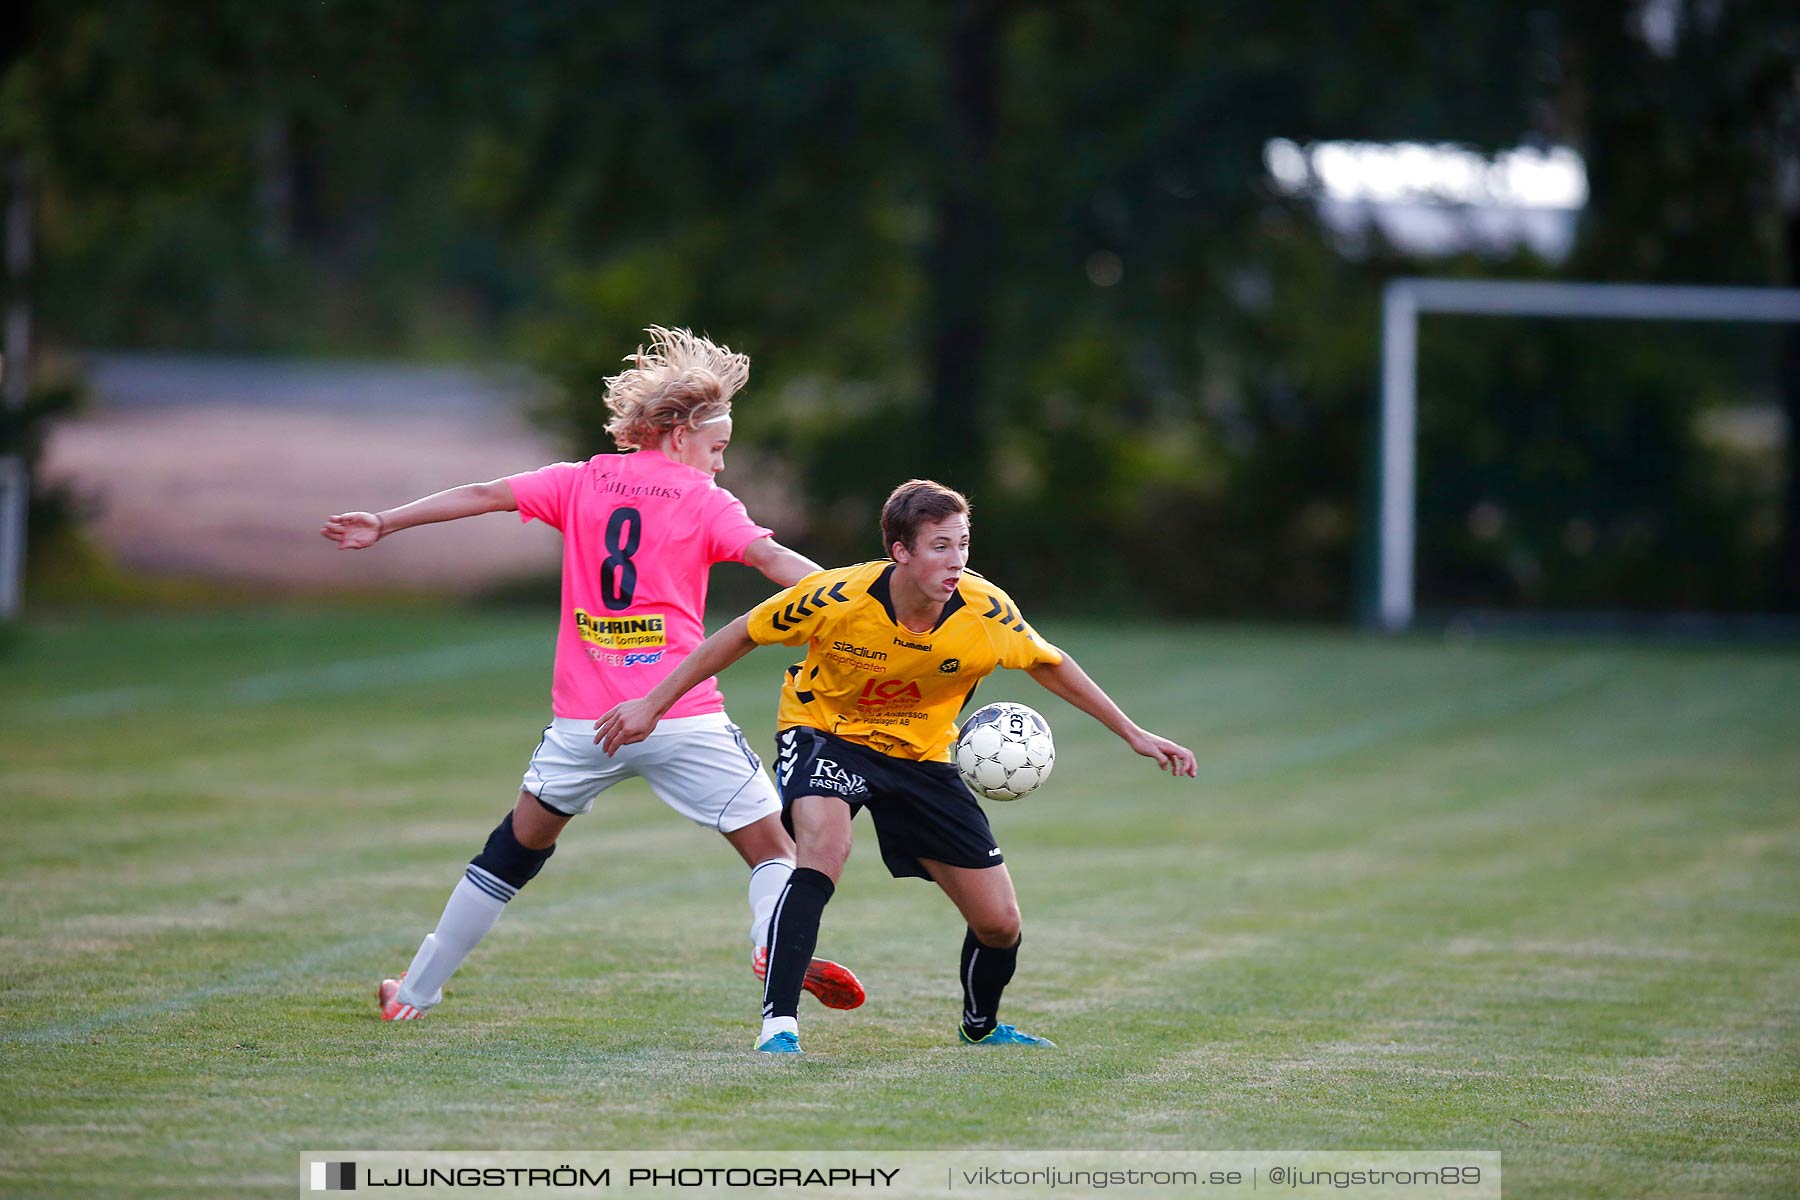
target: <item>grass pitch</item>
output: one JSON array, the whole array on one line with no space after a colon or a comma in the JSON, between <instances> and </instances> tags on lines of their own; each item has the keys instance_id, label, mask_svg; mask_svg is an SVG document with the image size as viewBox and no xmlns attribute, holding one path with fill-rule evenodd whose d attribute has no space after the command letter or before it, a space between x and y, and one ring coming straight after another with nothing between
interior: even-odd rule
<instances>
[{"instance_id":1,"label":"grass pitch","mask_svg":"<svg viewBox=\"0 0 1800 1200\"><path fill-rule=\"evenodd\" d=\"M1508 1196L1788 1196L1800 1166L1800 654L1584 644L1381 641L1347 635L1048 623L1137 719L1199 751L1201 780L1173 782L1020 675L996 677L980 695L1031 702L1055 725L1060 762L1043 793L990 811L1018 883L1028 932L1004 1016L1062 1043L1054 1053L971 1051L954 1044L960 923L935 888L885 876L868 825L825 924L820 951L855 965L872 999L849 1015L803 1007L804 1060L771 1062L749 1053L758 993L748 968L741 865L719 837L686 825L633 783L581 818L427 1021L386 1027L373 1019L373 981L403 967L467 860L508 805L546 714L551 630L544 617L263 613L223 617L65 619L31 629L0 662L0 940L0 1192L10 1195L289 1193L301 1149L949 1148L1499 1149ZM733 715L766 750L783 650L760 650L725 679Z\"/></svg>"}]
</instances>

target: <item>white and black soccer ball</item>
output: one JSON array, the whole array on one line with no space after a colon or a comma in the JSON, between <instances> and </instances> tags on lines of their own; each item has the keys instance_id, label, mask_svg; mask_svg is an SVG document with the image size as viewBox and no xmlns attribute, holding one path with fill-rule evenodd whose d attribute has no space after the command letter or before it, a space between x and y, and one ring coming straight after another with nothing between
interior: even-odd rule
<instances>
[{"instance_id":1,"label":"white and black soccer ball","mask_svg":"<svg viewBox=\"0 0 1800 1200\"><path fill-rule=\"evenodd\" d=\"M992 800L1014 800L1034 791L1047 779L1055 763L1054 743L1048 723L1039 713L1023 704L996 701L977 710L960 727L953 757L963 780L977 794Z\"/></svg>"}]
</instances>

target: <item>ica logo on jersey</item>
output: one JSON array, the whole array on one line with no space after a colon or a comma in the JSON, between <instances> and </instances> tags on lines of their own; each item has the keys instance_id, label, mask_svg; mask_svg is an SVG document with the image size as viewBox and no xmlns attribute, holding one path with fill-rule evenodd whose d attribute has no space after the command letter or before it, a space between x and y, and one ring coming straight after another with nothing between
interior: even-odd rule
<instances>
[{"instance_id":1,"label":"ica logo on jersey","mask_svg":"<svg viewBox=\"0 0 1800 1200\"><path fill-rule=\"evenodd\" d=\"M871 679L864 686L858 700L858 706L865 708L879 708L896 701L909 701L916 704L922 702L922 694L917 683L895 679Z\"/></svg>"}]
</instances>

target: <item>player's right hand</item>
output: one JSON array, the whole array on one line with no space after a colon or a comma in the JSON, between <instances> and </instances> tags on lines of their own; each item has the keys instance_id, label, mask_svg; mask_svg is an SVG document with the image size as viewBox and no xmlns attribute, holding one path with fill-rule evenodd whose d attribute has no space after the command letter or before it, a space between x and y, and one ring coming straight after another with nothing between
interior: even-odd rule
<instances>
[{"instance_id":1,"label":"player's right hand","mask_svg":"<svg viewBox=\"0 0 1800 1200\"><path fill-rule=\"evenodd\" d=\"M622 746L636 743L645 739L655 727L660 716L653 705L646 697L618 704L595 723L596 732L594 742L600 745L609 757L616 753Z\"/></svg>"},{"instance_id":2,"label":"player's right hand","mask_svg":"<svg viewBox=\"0 0 1800 1200\"><path fill-rule=\"evenodd\" d=\"M367 512L352 512L330 516L319 532L325 537L338 543L340 549L351 550L367 548L374 545L383 534L381 519L375 514Z\"/></svg>"}]
</instances>

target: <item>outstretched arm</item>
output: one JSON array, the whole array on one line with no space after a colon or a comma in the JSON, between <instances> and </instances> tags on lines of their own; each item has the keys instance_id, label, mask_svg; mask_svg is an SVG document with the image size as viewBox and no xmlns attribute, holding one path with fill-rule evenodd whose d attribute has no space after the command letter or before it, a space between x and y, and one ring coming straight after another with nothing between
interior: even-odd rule
<instances>
[{"instance_id":1,"label":"outstretched arm","mask_svg":"<svg viewBox=\"0 0 1800 1200\"><path fill-rule=\"evenodd\" d=\"M330 516L320 531L323 536L338 543L340 549L361 549L371 547L384 536L418 525L448 521L495 511L516 511L518 505L510 484L504 478L449 489L379 513L351 512Z\"/></svg>"},{"instance_id":2,"label":"outstretched arm","mask_svg":"<svg viewBox=\"0 0 1800 1200\"><path fill-rule=\"evenodd\" d=\"M775 541L771 536L752 541L743 551L743 561L758 570L781 588L788 588L806 576L822 569L817 563Z\"/></svg>"},{"instance_id":3,"label":"outstretched arm","mask_svg":"<svg viewBox=\"0 0 1800 1200\"><path fill-rule=\"evenodd\" d=\"M745 656L756 644L748 634L748 617L746 613L707 639L668 676L643 698L618 704L595 723L595 742L610 756L623 746L641 741L648 736L662 716L687 692Z\"/></svg>"},{"instance_id":4,"label":"outstretched arm","mask_svg":"<svg viewBox=\"0 0 1800 1200\"><path fill-rule=\"evenodd\" d=\"M1139 727L1118 706L1082 669L1066 651L1061 662L1030 667L1027 672L1043 687L1094 718L1124 740L1136 752L1155 761L1159 767L1176 776L1196 777L1197 763L1193 751Z\"/></svg>"}]
</instances>

